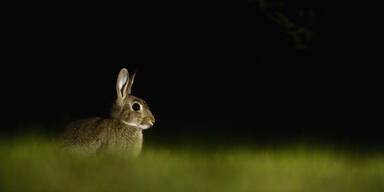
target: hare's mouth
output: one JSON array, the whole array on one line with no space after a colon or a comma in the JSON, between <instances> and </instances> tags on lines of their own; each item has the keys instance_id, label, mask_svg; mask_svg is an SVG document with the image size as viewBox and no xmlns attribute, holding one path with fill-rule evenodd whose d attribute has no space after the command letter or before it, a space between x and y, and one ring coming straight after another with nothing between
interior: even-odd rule
<instances>
[{"instance_id":1,"label":"hare's mouth","mask_svg":"<svg viewBox=\"0 0 384 192\"><path fill-rule=\"evenodd\" d=\"M139 125L135 123L131 123L123 121L122 121L124 124L138 128L143 129L147 129L151 127L151 125Z\"/></svg>"}]
</instances>

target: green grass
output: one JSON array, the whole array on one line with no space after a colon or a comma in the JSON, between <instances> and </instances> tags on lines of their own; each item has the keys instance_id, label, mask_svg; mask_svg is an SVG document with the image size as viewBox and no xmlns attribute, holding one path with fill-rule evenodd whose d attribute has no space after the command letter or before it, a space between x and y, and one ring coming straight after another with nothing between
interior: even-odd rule
<instances>
[{"instance_id":1,"label":"green grass","mask_svg":"<svg viewBox=\"0 0 384 192\"><path fill-rule=\"evenodd\" d=\"M214 150L180 146L176 148L146 146L140 157L133 159L120 155L81 156L62 151L52 142L40 139L21 139L12 141L2 141L0 148L0 191L96 191L168 191L218 191L222 192L253 191L304 191L315 192L346 191L350 192L359 191L384 191L384 153L374 153L360 154L303 145L281 148L238 148Z\"/></svg>"}]
</instances>

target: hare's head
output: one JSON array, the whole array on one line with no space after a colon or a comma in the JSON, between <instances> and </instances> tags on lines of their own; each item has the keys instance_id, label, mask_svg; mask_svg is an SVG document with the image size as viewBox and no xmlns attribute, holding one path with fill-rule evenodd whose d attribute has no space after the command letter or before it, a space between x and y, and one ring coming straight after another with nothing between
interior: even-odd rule
<instances>
[{"instance_id":1,"label":"hare's head","mask_svg":"<svg viewBox=\"0 0 384 192\"><path fill-rule=\"evenodd\" d=\"M132 84L133 84L136 73L131 76L130 77L127 69L123 68L120 72L118 76L116 84L117 98L115 103L112 109L111 115L112 117L120 120L124 123L128 125L143 129L149 128L153 125L155 121L154 117L145 101L144 100L134 96L131 93Z\"/></svg>"}]
</instances>

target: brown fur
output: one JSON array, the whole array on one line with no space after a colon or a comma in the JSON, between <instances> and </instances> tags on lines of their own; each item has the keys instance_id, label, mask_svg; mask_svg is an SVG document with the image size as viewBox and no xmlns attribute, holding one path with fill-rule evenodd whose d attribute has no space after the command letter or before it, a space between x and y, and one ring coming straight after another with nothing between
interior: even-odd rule
<instances>
[{"instance_id":1,"label":"brown fur","mask_svg":"<svg viewBox=\"0 0 384 192\"><path fill-rule=\"evenodd\" d=\"M143 141L142 130L143 129L138 127L140 126L151 127L155 121L155 120L145 101L130 94L135 74L129 79L127 69L122 69L119 74L116 86L117 94L118 96L115 104L113 105L110 118L103 119L98 117L80 120L70 123L67 128L66 132L62 135L61 140L62 144L67 148L78 151L89 153L94 153L104 151L112 151L127 152L127 153L135 156L139 154L141 150ZM142 108L138 111L133 110L131 106L135 103L139 103ZM133 123L139 126L137 126L127 125L127 123Z\"/></svg>"},{"instance_id":2,"label":"brown fur","mask_svg":"<svg viewBox=\"0 0 384 192\"><path fill-rule=\"evenodd\" d=\"M68 125L67 131L63 134L62 139L63 143L67 146L75 146L72 149L80 150L84 152L94 153L97 152L101 152L101 150L112 150L117 149L126 150L133 155L137 155L141 151L142 143L142 130L138 128L131 126L126 125L117 119L104 119L98 117L92 118L76 121Z\"/></svg>"}]
</instances>

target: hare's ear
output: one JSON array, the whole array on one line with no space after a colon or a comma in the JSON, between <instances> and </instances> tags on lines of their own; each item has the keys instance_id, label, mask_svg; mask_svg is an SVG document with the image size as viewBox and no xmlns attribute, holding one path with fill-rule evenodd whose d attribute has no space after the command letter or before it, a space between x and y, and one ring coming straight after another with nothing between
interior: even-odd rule
<instances>
[{"instance_id":1,"label":"hare's ear","mask_svg":"<svg viewBox=\"0 0 384 192\"><path fill-rule=\"evenodd\" d=\"M129 80L129 74L127 69L124 68L120 70L117 80L116 84L116 88L118 99L121 100L127 96L127 91L126 91L128 86Z\"/></svg>"},{"instance_id":2,"label":"hare's ear","mask_svg":"<svg viewBox=\"0 0 384 192\"><path fill-rule=\"evenodd\" d=\"M127 87L126 92L129 96L131 93L131 89L136 75L136 71L129 79L129 80Z\"/></svg>"}]
</instances>

